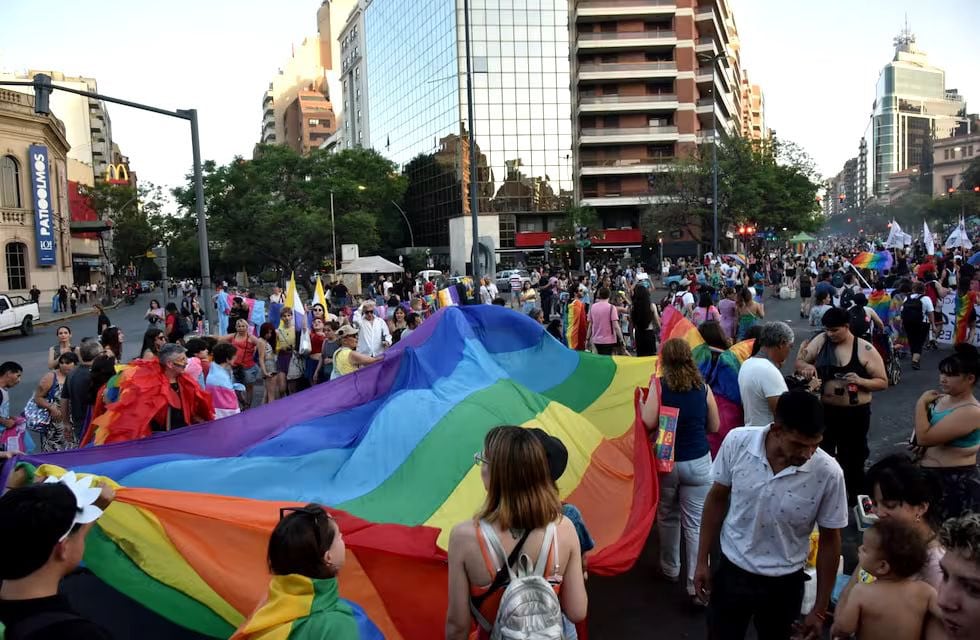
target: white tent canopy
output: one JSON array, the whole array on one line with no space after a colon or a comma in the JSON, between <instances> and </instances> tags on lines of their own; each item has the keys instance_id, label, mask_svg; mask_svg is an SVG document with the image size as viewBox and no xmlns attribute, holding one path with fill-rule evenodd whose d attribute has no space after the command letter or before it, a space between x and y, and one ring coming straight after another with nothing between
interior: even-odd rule
<instances>
[{"instance_id":1,"label":"white tent canopy","mask_svg":"<svg viewBox=\"0 0 980 640\"><path fill-rule=\"evenodd\" d=\"M404 272L404 268L379 256L365 256L354 260L345 265L339 272L349 274L376 274L399 273Z\"/></svg>"}]
</instances>

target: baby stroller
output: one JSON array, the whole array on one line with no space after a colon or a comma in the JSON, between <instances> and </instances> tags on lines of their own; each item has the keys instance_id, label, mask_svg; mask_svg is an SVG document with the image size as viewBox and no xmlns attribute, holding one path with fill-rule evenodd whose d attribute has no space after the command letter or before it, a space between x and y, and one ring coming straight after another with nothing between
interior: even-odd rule
<instances>
[{"instance_id":1,"label":"baby stroller","mask_svg":"<svg viewBox=\"0 0 980 640\"><path fill-rule=\"evenodd\" d=\"M881 356L884 363L889 384L893 386L900 383L902 371L901 366L891 331L875 331L872 337L872 344Z\"/></svg>"}]
</instances>

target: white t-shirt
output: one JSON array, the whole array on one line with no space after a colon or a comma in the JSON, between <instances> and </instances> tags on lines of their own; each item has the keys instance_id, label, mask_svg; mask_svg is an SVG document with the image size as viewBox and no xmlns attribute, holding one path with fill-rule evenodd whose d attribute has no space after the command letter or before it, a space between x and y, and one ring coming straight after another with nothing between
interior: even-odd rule
<instances>
[{"instance_id":1,"label":"white t-shirt","mask_svg":"<svg viewBox=\"0 0 980 640\"><path fill-rule=\"evenodd\" d=\"M848 525L847 501L843 473L838 463L819 447L803 466L785 468L774 476L765 451L765 438L770 426L734 428L727 436L713 464L713 481L731 488L729 507L722 526L721 537L722 552L733 563L744 570L758 575L783 576L801 570L809 551L809 537L815 526L832 529L842 529Z\"/></svg>"},{"instance_id":2,"label":"white t-shirt","mask_svg":"<svg viewBox=\"0 0 980 640\"><path fill-rule=\"evenodd\" d=\"M909 297L911 299L921 299L921 301L923 312L923 322L930 323L932 322L932 315L935 311L935 307L931 299L926 295L912 293Z\"/></svg>"},{"instance_id":3,"label":"white t-shirt","mask_svg":"<svg viewBox=\"0 0 980 640\"><path fill-rule=\"evenodd\" d=\"M768 403L767 398L779 396L788 390L785 380L782 374L771 361L763 357L751 357L744 362L739 370L738 381L742 404L744 411L744 425L761 426L770 424L773 420L773 415Z\"/></svg>"}]
</instances>

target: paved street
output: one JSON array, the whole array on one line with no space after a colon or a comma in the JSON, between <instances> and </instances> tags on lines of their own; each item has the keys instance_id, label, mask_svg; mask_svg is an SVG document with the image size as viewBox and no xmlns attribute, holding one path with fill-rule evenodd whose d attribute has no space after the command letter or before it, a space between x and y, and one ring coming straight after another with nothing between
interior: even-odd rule
<instances>
[{"instance_id":1,"label":"paved street","mask_svg":"<svg viewBox=\"0 0 980 640\"><path fill-rule=\"evenodd\" d=\"M588 584L590 595L590 638L602 640L618 640L622 638L648 636L652 628L657 630L657 638L701 638L704 631L703 613L689 606L682 586L667 583L658 577L656 532L654 528L645 552L631 571L624 575L610 578L591 576ZM936 384L936 366L944 351L924 353L922 371L913 372L906 361L901 385L875 395L871 437L872 460L902 448L910 430L912 409L920 393ZM20 410L45 368L46 349L54 343L57 324L38 328L34 336L26 338L14 333L0 337L0 353L3 359L15 359L25 366L24 382L12 391L14 408ZM110 319L123 329L126 338L125 355L128 360L136 355L146 325L142 318L151 296L144 293L134 306L124 305L110 312ZM798 301L779 301L770 299L766 301L767 319L787 321L796 331L797 345L813 331L798 315ZM76 339L94 335L95 315L68 322ZM856 538L853 532L846 538L846 553L854 553ZM175 629L168 626L160 637L181 637ZM786 363L785 372L790 372L793 363Z\"/></svg>"}]
</instances>

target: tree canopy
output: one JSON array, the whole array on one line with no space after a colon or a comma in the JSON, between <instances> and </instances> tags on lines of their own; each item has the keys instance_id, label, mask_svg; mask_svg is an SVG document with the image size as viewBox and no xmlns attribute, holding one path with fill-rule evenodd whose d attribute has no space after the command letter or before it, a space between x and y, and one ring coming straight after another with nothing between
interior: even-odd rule
<instances>
[{"instance_id":1,"label":"tree canopy","mask_svg":"<svg viewBox=\"0 0 980 640\"><path fill-rule=\"evenodd\" d=\"M405 187L404 178L397 174L395 165L373 150L349 149L333 155L316 149L304 157L286 146L264 145L257 148L254 158L249 160L239 157L223 167L208 161L204 167L204 190L212 258L233 270L242 267L254 272L271 267L285 274L292 272L309 273L332 264L332 229L336 230L337 252L344 243L358 243L362 254L379 252L391 255L396 247L406 245L408 234L393 202L401 200ZM176 254L190 250L189 228L195 227L193 177L188 175L188 184L173 191L184 214L183 223L168 233ZM331 197L334 214L331 224Z\"/></svg>"},{"instance_id":2,"label":"tree canopy","mask_svg":"<svg viewBox=\"0 0 980 640\"><path fill-rule=\"evenodd\" d=\"M119 273L132 263L140 275L146 268L155 273L156 269L145 257L146 252L161 241L160 229L165 218L163 213L164 197L161 188L147 182L142 182L137 187L100 182L93 187L84 186L80 188L82 195L88 197L91 205L101 219L112 221L112 240L109 258Z\"/></svg>"},{"instance_id":3,"label":"tree canopy","mask_svg":"<svg viewBox=\"0 0 980 640\"><path fill-rule=\"evenodd\" d=\"M758 228L786 229L793 231L813 231L819 228L821 219L816 197L820 185L813 161L798 145L787 141L755 141L735 136L720 140L717 148L718 164L718 218L721 231L731 225L751 223ZM712 188L713 163L711 145L704 145L693 156L678 161L663 171L651 175L648 181L658 200L648 206L641 217L641 224L647 237L654 237L658 229L686 229L696 236L698 227L707 231L700 236L708 241L713 223Z\"/></svg>"}]
</instances>

